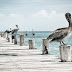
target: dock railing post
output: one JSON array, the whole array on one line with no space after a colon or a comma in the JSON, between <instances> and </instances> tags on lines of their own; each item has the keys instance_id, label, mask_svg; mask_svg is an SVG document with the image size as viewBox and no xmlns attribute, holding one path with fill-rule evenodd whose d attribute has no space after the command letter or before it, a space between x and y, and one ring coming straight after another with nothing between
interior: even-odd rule
<instances>
[{"instance_id":1,"label":"dock railing post","mask_svg":"<svg viewBox=\"0 0 72 72\"><path fill-rule=\"evenodd\" d=\"M14 39L14 44L17 44L17 32L15 32Z\"/></svg>"},{"instance_id":2,"label":"dock railing post","mask_svg":"<svg viewBox=\"0 0 72 72\"><path fill-rule=\"evenodd\" d=\"M59 45L60 53L61 62L71 62L71 49L69 45L61 45L60 47Z\"/></svg>"},{"instance_id":3,"label":"dock railing post","mask_svg":"<svg viewBox=\"0 0 72 72\"><path fill-rule=\"evenodd\" d=\"M48 54L49 46L49 40L47 39L43 39L43 47L42 54Z\"/></svg>"},{"instance_id":4,"label":"dock railing post","mask_svg":"<svg viewBox=\"0 0 72 72\"><path fill-rule=\"evenodd\" d=\"M1 37L3 37L3 33L1 33Z\"/></svg>"},{"instance_id":5,"label":"dock railing post","mask_svg":"<svg viewBox=\"0 0 72 72\"><path fill-rule=\"evenodd\" d=\"M24 46L24 35L20 35L20 46Z\"/></svg>"},{"instance_id":6,"label":"dock railing post","mask_svg":"<svg viewBox=\"0 0 72 72\"><path fill-rule=\"evenodd\" d=\"M3 34L3 39L4 37L4 32Z\"/></svg>"},{"instance_id":7,"label":"dock railing post","mask_svg":"<svg viewBox=\"0 0 72 72\"><path fill-rule=\"evenodd\" d=\"M35 41L33 40L29 40L29 49L35 49Z\"/></svg>"},{"instance_id":8,"label":"dock railing post","mask_svg":"<svg viewBox=\"0 0 72 72\"><path fill-rule=\"evenodd\" d=\"M7 39L9 43L10 41L10 35L11 34L7 33Z\"/></svg>"},{"instance_id":9,"label":"dock railing post","mask_svg":"<svg viewBox=\"0 0 72 72\"><path fill-rule=\"evenodd\" d=\"M4 33L4 38L6 38L6 33Z\"/></svg>"}]
</instances>

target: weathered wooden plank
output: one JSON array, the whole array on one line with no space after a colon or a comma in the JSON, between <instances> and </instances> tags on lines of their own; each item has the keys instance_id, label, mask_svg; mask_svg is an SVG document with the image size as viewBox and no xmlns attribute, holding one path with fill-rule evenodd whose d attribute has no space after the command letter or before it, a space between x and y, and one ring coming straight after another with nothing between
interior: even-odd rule
<instances>
[{"instance_id":1,"label":"weathered wooden plank","mask_svg":"<svg viewBox=\"0 0 72 72\"><path fill-rule=\"evenodd\" d=\"M6 39L2 38L0 38L0 72L72 72L72 62L60 62L59 63L60 59L54 55L49 55L51 54L45 55L41 55L42 53L40 50L34 49L29 50L29 47L27 46L23 46L15 45L12 43L6 41Z\"/></svg>"}]
</instances>

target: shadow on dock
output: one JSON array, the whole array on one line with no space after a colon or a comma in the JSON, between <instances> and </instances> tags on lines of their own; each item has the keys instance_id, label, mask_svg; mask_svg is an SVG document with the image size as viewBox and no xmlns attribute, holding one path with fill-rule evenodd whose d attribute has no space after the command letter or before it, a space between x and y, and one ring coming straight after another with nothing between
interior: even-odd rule
<instances>
[{"instance_id":1,"label":"shadow on dock","mask_svg":"<svg viewBox=\"0 0 72 72\"><path fill-rule=\"evenodd\" d=\"M13 54L0 54L0 56L17 56L19 55Z\"/></svg>"}]
</instances>

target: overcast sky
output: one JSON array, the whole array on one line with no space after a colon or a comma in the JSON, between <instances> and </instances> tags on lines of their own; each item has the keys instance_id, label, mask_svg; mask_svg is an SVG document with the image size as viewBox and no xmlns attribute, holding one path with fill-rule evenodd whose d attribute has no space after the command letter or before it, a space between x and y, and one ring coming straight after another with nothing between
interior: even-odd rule
<instances>
[{"instance_id":1,"label":"overcast sky","mask_svg":"<svg viewBox=\"0 0 72 72\"><path fill-rule=\"evenodd\" d=\"M68 12L72 13L72 0L0 0L0 31L5 31L5 30L10 28L10 26L13 30L14 29L16 24L20 25L19 26L20 31L24 31L28 30L26 31L31 31L33 29L36 31L51 31L57 29L57 28L66 27L68 26L68 23L65 18L65 13Z\"/></svg>"}]
</instances>

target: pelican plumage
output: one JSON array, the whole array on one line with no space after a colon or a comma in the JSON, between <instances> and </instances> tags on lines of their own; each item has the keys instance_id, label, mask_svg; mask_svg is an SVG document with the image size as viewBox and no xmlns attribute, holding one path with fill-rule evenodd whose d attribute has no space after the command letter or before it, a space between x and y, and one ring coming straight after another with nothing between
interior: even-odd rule
<instances>
[{"instance_id":1,"label":"pelican plumage","mask_svg":"<svg viewBox=\"0 0 72 72\"><path fill-rule=\"evenodd\" d=\"M6 30L5 33L11 33L11 27L10 30Z\"/></svg>"},{"instance_id":2,"label":"pelican plumage","mask_svg":"<svg viewBox=\"0 0 72 72\"><path fill-rule=\"evenodd\" d=\"M14 29L12 30L12 34L16 33L19 29L18 26L19 25L16 25L16 29Z\"/></svg>"},{"instance_id":3,"label":"pelican plumage","mask_svg":"<svg viewBox=\"0 0 72 72\"><path fill-rule=\"evenodd\" d=\"M68 37L71 35L72 29L71 16L71 14L70 13L66 13L65 16L69 24L69 26L64 28L60 28L52 32L47 38L48 40L51 39L50 42L60 42L61 45L63 43L63 45L65 45L64 42L63 41Z\"/></svg>"}]
</instances>

